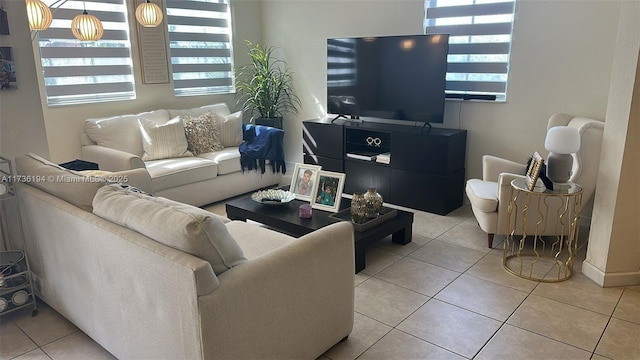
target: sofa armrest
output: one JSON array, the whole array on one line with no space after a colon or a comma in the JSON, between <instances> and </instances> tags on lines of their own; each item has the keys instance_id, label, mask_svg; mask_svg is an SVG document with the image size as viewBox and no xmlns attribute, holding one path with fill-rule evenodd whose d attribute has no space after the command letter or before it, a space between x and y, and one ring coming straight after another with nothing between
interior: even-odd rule
<instances>
[{"instance_id":1,"label":"sofa armrest","mask_svg":"<svg viewBox=\"0 0 640 360\"><path fill-rule=\"evenodd\" d=\"M501 173L505 173L520 174L524 175L526 171L526 164L523 164L494 156L489 155L485 155L482 157L483 171L483 180L497 182L498 178Z\"/></svg>"},{"instance_id":2,"label":"sofa armrest","mask_svg":"<svg viewBox=\"0 0 640 360\"><path fill-rule=\"evenodd\" d=\"M139 168L145 168L144 162L136 155L122 151L97 145L87 145L82 147L82 158L85 160L94 162L99 164L100 170L117 171L129 170Z\"/></svg>"},{"instance_id":3,"label":"sofa armrest","mask_svg":"<svg viewBox=\"0 0 640 360\"><path fill-rule=\"evenodd\" d=\"M227 271L219 276L220 286L212 293L199 298L200 312L202 319L204 354L221 358L254 358L287 359L316 358L351 332L354 313L354 255L353 228L350 223L340 222L320 229Z\"/></svg>"}]
</instances>

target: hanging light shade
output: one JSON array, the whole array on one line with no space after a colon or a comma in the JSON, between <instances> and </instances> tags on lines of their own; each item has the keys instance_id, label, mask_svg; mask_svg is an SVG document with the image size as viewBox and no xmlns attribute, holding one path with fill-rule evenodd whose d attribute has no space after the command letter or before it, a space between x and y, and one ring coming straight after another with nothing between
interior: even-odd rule
<instances>
[{"instance_id":1,"label":"hanging light shade","mask_svg":"<svg viewBox=\"0 0 640 360\"><path fill-rule=\"evenodd\" d=\"M30 30L40 31L48 29L52 22L52 13L49 7L40 0L25 0L26 4L27 17Z\"/></svg>"},{"instance_id":2,"label":"hanging light shade","mask_svg":"<svg viewBox=\"0 0 640 360\"><path fill-rule=\"evenodd\" d=\"M163 11L158 5L147 0L146 2L139 5L136 10L135 15L137 20L142 26L147 27L156 27L162 23L163 17Z\"/></svg>"},{"instance_id":3,"label":"hanging light shade","mask_svg":"<svg viewBox=\"0 0 640 360\"><path fill-rule=\"evenodd\" d=\"M82 15L78 15L72 20L71 27L72 32L76 38L82 41L96 41L101 39L103 35L104 30L101 21L97 17L88 14L88 13L85 9Z\"/></svg>"}]
</instances>

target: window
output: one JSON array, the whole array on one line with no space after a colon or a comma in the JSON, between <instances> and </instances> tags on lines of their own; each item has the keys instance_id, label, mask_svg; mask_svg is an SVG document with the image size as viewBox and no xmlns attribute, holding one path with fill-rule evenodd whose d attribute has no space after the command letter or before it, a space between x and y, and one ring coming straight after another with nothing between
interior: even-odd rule
<instances>
[{"instance_id":1,"label":"window","mask_svg":"<svg viewBox=\"0 0 640 360\"><path fill-rule=\"evenodd\" d=\"M38 32L37 38L44 75L44 84L48 106L52 106L135 99L135 95L126 6L123 0L105 0L81 1L69 0L55 10L54 19L49 29ZM85 5L88 12L98 17L103 24L104 34L102 39L94 42L76 40L70 29L72 19L83 11ZM48 0L47 6L55 1Z\"/></svg>"},{"instance_id":2,"label":"window","mask_svg":"<svg viewBox=\"0 0 640 360\"><path fill-rule=\"evenodd\" d=\"M424 23L426 34L450 34L447 79L446 91L449 97L462 97L462 95L495 95L497 100L506 101L507 83L515 4L515 0L425 0L426 16Z\"/></svg>"},{"instance_id":3,"label":"window","mask_svg":"<svg viewBox=\"0 0 640 360\"><path fill-rule=\"evenodd\" d=\"M230 13L228 0L166 0L174 91L176 96L185 96L230 93L235 91L232 50Z\"/></svg>"}]
</instances>

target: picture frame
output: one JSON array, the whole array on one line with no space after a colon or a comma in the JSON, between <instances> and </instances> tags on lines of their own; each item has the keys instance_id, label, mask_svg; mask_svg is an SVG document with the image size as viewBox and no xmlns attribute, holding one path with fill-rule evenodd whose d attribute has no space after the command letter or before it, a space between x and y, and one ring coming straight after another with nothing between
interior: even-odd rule
<instances>
[{"instance_id":1,"label":"picture frame","mask_svg":"<svg viewBox=\"0 0 640 360\"><path fill-rule=\"evenodd\" d=\"M317 184L317 179L318 175L321 170L321 166L308 164L296 163L294 169L289 190L290 191L295 194L296 199L304 201L311 201L314 190L314 185ZM308 182L306 176L308 176Z\"/></svg>"},{"instance_id":2,"label":"picture frame","mask_svg":"<svg viewBox=\"0 0 640 360\"><path fill-rule=\"evenodd\" d=\"M542 167L544 164L544 160L541 155L537 151L533 155L530 163L526 173L526 180L527 186L529 191L533 191L535 187L541 171Z\"/></svg>"},{"instance_id":3,"label":"picture frame","mask_svg":"<svg viewBox=\"0 0 640 360\"><path fill-rule=\"evenodd\" d=\"M312 208L332 212L338 212L344 187L346 174L342 173L326 171L321 170L318 175L311 202Z\"/></svg>"}]
</instances>

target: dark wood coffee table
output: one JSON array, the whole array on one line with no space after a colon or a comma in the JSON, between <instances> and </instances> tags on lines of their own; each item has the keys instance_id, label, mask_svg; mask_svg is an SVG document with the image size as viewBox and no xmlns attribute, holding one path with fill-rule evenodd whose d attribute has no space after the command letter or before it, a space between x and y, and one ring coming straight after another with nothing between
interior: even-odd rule
<instances>
[{"instance_id":1,"label":"dark wood coffee table","mask_svg":"<svg viewBox=\"0 0 640 360\"><path fill-rule=\"evenodd\" d=\"M261 204L252 200L250 194L230 201L226 203L226 212L229 219L242 221L251 220L261 223L279 231L295 237L299 237L319 229L332 223L328 218L332 213L315 209L311 219L303 219L299 217L298 209L300 205L308 202L293 200L287 204L274 206ZM359 272L365 268L365 253L366 247L390 235L394 243L405 245L412 241L412 226L414 214L409 212L398 209L396 216L362 232L354 231L355 265L355 272ZM341 198L340 210L350 208L350 198Z\"/></svg>"}]
</instances>

